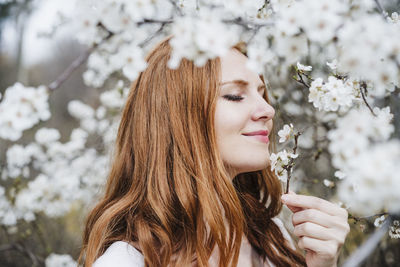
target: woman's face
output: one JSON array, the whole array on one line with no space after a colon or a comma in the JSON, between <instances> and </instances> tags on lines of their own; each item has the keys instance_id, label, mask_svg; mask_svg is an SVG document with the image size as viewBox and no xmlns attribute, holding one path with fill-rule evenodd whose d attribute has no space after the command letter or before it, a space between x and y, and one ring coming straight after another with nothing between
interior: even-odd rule
<instances>
[{"instance_id":1,"label":"woman's face","mask_svg":"<svg viewBox=\"0 0 400 267\"><path fill-rule=\"evenodd\" d=\"M215 127L216 131L218 148L225 165L228 169L232 178L241 173L260 170L265 168L270 164L269 155L269 143L268 136L272 129L272 122L275 112L272 106L267 103L263 96L266 89L258 74L250 70L246 67L247 57L235 49L231 49L224 57L221 57L221 80L219 96L216 106L215 119Z\"/></svg>"}]
</instances>

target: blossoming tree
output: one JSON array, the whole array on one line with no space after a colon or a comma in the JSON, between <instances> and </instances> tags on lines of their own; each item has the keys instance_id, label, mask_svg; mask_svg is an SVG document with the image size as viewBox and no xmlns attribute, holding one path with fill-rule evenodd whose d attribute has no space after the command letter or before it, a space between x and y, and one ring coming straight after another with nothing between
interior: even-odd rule
<instances>
[{"instance_id":1,"label":"blossoming tree","mask_svg":"<svg viewBox=\"0 0 400 267\"><path fill-rule=\"evenodd\" d=\"M325 187L332 188L333 199L347 207L352 218L357 221L369 215L382 230L371 242L378 240L387 231L392 238L400 238L399 222L397 216L400 212L400 141L395 137L398 130L393 123L390 103L399 99L400 59L400 25L398 12L386 13L377 0L178 0L106 0L100 1L82 0L73 18L69 22L76 30L76 39L87 47L87 51L78 58L53 83L34 88L17 82L6 90L0 102L0 139L12 141L0 166L0 174L4 183L0 183L0 224L11 232L18 231L19 221L34 222L39 212L51 218L64 216L75 205L88 205L95 200L107 174L109 157L116 134L120 111L128 92L130 83L146 68L145 55L155 42L168 35L174 35L170 42L174 50L168 66L175 69L183 58L189 58L200 67L210 58L224 55L230 47L241 41L245 42L250 68L266 77L270 86L269 91L281 119L287 123L279 132L280 151L271 155L271 167L289 189L289 179L293 176L297 181L307 183L301 178L308 175L305 160L311 161L317 169L324 164L325 175L333 175L320 180ZM61 85L77 67L84 63L88 64L83 79L88 87L102 87L110 77L121 77L120 81L101 94L99 106L93 107L77 99L69 102L68 111L81 125L73 130L68 141L61 143L59 130L46 127L46 121L51 117L49 95ZM68 255L47 254L43 261L49 266L73 266L74 260ZM24 133L35 126L37 130L33 142L26 145L17 143ZM86 141L92 136L99 136L103 149L99 150ZM367 250L363 250L349 261L349 265L362 260Z\"/></svg>"}]
</instances>

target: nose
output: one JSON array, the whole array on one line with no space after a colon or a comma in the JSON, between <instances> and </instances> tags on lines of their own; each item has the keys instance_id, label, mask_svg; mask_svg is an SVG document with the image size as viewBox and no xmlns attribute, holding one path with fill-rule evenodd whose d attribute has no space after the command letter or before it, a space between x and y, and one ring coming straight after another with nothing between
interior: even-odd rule
<instances>
[{"instance_id":1,"label":"nose","mask_svg":"<svg viewBox=\"0 0 400 267\"><path fill-rule=\"evenodd\" d=\"M275 113L275 109L263 98L261 96L257 98L257 103L254 103L254 107L255 107L254 111L252 114L252 119L254 120L258 120L262 119L266 120L270 120L274 117Z\"/></svg>"}]
</instances>

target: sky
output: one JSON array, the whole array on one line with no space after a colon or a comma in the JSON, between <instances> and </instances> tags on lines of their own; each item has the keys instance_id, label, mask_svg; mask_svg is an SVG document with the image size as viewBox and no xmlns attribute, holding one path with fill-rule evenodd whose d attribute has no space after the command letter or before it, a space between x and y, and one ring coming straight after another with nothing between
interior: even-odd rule
<instances>
[{"instance_id":1,"label":"sky","mask_svg":"<svg viewBox=\"0 0 400 267\"><path fill-rule=\"evenodd\" d=\"M58 13L61 12L67 17L71 15L76 7L75 4L76 0L40 0L37 8L33 11L26 24L25 37L22 55L22 62L26 67L41 62L52 55L51 51L55 42L59 39L63 38L74 35L71 27L60 27L56 33L52 38L40 37L39 38L38 33L45 32L50 32L54 24L56 24L60 21ZM15 55L17 48L17 30L15 27L15 21L13 20L5 23L2 35L2 48L8 55Z\"/></svg>"}]
</instances>

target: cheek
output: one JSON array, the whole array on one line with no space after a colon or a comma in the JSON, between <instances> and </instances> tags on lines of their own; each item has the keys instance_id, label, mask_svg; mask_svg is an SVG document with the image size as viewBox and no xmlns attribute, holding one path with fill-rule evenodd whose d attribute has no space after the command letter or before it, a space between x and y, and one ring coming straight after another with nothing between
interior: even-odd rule
<instances>
[{"instance_id":1,"label":"cheek","mask_svg":"<svg viewBox=\"0 0 400 267\"><path fill-rule=\"evenodd\" d=\"M217 136L223 136L227 137L231 135L236 136L242 132L246 124L248 117L246 111L241 108L236 104L225 103L221 102L221 103L217 104L216 108L215 119L215 127Z\"/></svg>"}]
</instances>

